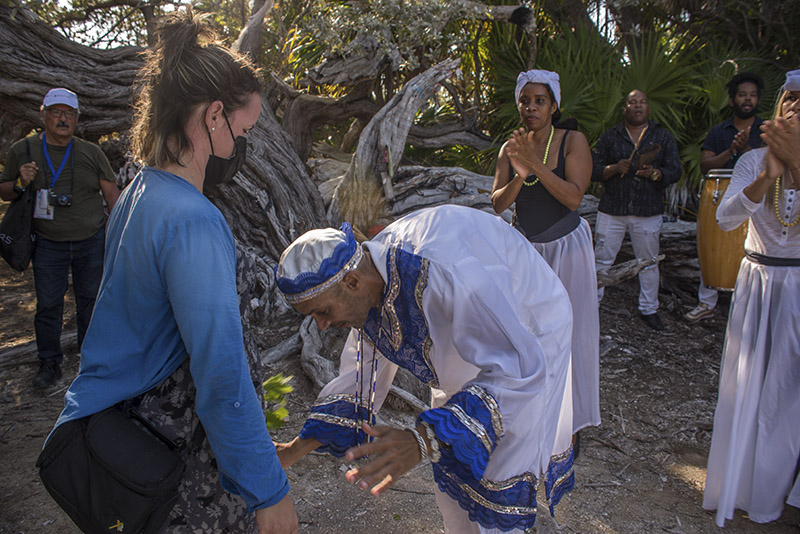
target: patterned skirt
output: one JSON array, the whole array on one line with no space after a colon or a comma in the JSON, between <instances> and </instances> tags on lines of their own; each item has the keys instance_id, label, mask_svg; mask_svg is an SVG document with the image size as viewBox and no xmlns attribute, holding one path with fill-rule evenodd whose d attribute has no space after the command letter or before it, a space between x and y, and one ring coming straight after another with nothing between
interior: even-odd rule
<instances>
[{"instance_id":1,"label":"patterned skirt","mask_svg":"<svg viewBox=\"0 0 800 534\"><path fill-rule=\"evenodd\" d=\"M196 389L189 370L188 357L174 373L158 386L137 398L133 404L134 409L165 437L187 452L187 468L179 488L179 498L170 515L160 532L164 534L215 533L258 533L254 514L249 513L243 499L224 490L220 484L215 456L204 433L194 407Z\"/></svg>"}]
</instances>

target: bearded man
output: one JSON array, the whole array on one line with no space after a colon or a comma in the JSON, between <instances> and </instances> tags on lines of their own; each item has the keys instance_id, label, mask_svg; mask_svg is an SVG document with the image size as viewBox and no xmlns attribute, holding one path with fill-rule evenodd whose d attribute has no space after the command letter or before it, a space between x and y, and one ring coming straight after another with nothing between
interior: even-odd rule
<instances>
[{"instance_id":1,"label":"bearded man","mask_svg":"<svg viewBox=\"0 0 800 534\"><path fill-rule=\"evenodd\" d=\"M712 127L706 137L702 147L701 171L705 174L712 169L732 169L742 154L754 148L762 146L760 126L764 120L756 115L764 82L758 74L743 72L733 77L726 86L729 92L729 105L733 113L732 117ZM714 315L718 299L718 290L705 286L701 273L698 294L698 305L683 316L688 322L696 322Z\"/></svg>"}]
</instances>

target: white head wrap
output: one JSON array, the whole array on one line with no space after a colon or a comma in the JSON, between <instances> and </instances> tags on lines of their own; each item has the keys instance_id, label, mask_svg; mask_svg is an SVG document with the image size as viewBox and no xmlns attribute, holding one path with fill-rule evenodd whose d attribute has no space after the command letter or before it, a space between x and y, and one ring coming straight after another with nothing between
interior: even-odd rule
<instances>
[{"instance_id":1,"label":"white head wrap","mask_svg":"<svg viewBox=\"0 0 800 534\"><path fill-rule=\"evenodd\" d=\"M559 79L559 75L555 72L544 70L532 70L520 73L517 79L515 94L515 102L519 103L520 92L524 86L530 83L537 83L549 86L555 98L558 107L560 108L561 100L561 93Z\"/></svg>"},{"instance_id":2,"label":"white head wrap","mask_svg":"<svg viewBox=\"0 0 800 534\"><path fill-rule=\"evenodd\" d=\"M783 87L784 90L789 91L800 91L800 69L794 70L786 72L786 81Z\"/></svg>"},{"instance_id":3,"label":"white head wrap","mask_svg":"<svg viewBox=\"0 0 800 534\"><path fill-rule=\"evenodd\" d=\"M331 287L342 279L346 273L357 267L363 255L362 249L354 238L350 224L344 223L340 231L332 228L310 230L299 237L283 252L279 261L274 270L277 286L290 304L297 304L313 298Z\"/></svg>"}]
</instances>

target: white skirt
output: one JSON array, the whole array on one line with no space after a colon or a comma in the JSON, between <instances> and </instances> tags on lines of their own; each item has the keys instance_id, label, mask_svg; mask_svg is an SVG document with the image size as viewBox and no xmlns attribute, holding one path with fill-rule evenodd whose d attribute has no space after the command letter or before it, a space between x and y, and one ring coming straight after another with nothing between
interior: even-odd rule
<instances>
[{"instance_id":1,"label":"white skirt","mask_svg":"<svg viewBox=\"0 0 800 534\"><path fill-rule=\"evenodd\" d=\"M703 504L704 509L717 510L716 523L722 528L726 519L732 519L735 508L745 510L753 522L764 523L780 518L785 503L800 507L800 481L795 474L800 456L800 267L774 267L757 264L744 258L737 279L727 328L720 373L719 397L715 416Z\"/></svg>"},{"instance_id":2,"label":"white skirt","mask_svg":"<svg viewBox=\"0 0 800 534\"><path fill-rule=\"evenodd\" d=\"M586 220L582 219L580 225L568 234L554 241L545 243L533 243L533 245L555 272L567 290L573 311L572 358L572 395L573 415L572 427L573 433L585 427L599 425L601 421L599 402L599 321L597 299L597 289L594 250L590 226Z\"/></svg>"}]
</instances>

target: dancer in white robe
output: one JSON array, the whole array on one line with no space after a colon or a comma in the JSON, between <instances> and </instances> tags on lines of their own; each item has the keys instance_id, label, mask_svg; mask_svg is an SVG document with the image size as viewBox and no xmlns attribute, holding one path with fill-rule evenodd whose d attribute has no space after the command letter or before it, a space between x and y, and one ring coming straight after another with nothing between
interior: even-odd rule
<instances>
[{"instance_id":1,"label":"dancer in white robe","mask_svg":"<svg viewBox=\"0 0 800 534\"><path fill-rule=\"evenodd\" d=\"M717 510L716 524L723 527L726 519L731 519L736 508L746 510L751 521L765 523L780 518L785 503L800 507L800 479L797 474L800 450L800 223L800 70L789 72L776 111L776 118L761 127L768 148L753 150L743 155L735 167L731 182L717 211L717 219L723 230L730 230L749 219L749 229L745 244L747 255L742 261L735 287L728 324L721 366L719 396L715 416L703 504L704 509Z\"/></svg>"},{"instance_id":2,"label":"dancer in white robe","mask_svg":"<svg viewBox=\"0 0 800 534\"><path fill-rule=\"evenodd\" d=\"M582 133L553 125L559 122L561 98L559 75L553 71L532 70L518 74L515 95L523 125L499 151L491 197L495 211L500 214L514 204L514 226L524 234L555 272L567 290L573 309L571 404L573 408L573 434L588 426L597 426L601 423L599 400L599 323L595 261L590 225L576 211L582 200L592 174L592 157L588 142Z\"/></svg>"},{"instance_id":3,"label":"dancer in white robe","mask_svg":"<svg viewBox=\"0 0 800 534\"><path fill-rule=\"evenodd\" d=\"M299 312L313 316L320 328L348 326L353 327L342 354L340 375L322 390L298 438L287 444L278 444L279 457L286 468L314 448L353 459L369 455L372 461L347 473L347 479L377 495L428 455L439 490L437 499L448 533L523 531L532 527L536 517L536 491L541 476L551 509L574 484L571 443L571 410L561 410L568 376L572 315L567 292L551 269L522 235L498 218L472 208L445 206L421 210L398 220L361 248L345 224L344 231L314 230L303 235L284 252L275 273L279 289ZM399 364L433 389L433 408L419 414L415 430L370 426L385 397ZM376 440L366 445L367 434Z\"/></svg>"}]
</instances>

